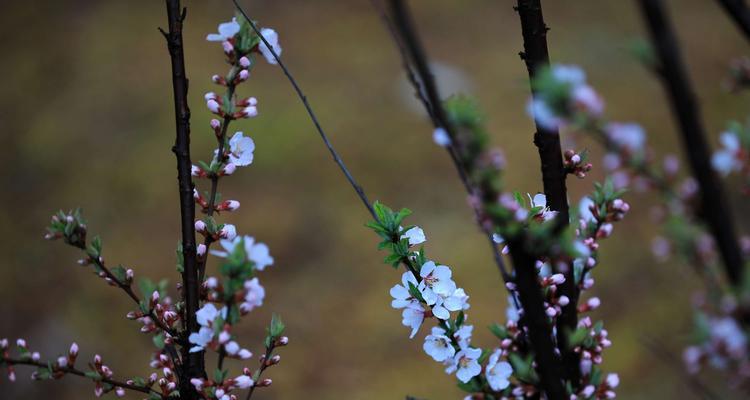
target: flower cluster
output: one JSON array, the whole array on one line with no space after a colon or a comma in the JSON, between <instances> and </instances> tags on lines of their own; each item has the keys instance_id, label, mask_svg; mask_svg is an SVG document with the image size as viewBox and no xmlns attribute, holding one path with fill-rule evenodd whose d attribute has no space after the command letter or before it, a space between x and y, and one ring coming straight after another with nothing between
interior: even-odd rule
<instances>
[{"instance_id":1,"label":"flower cluster","mask_svg":"<svg viewBox=\"0 0 750 400\"><path fill-rule=\"evenodd\" d=\"M574 150L570 149L564 152L564 167L567 172L568 173L582 179L592 170L592 164L587 161L587 151L577 152Z\"/></svg>"},{"instance_id":2,"label":"flower cluster","mask_svg":"<svg viewBox=\"0 0 750 400\"><path fill-rule=\"evenodd\" d=\"M714 153L711 161L714 169L725 177L731 173L737 173L741 174L744 180L744 190L746 194L750 192L750 129L737 122L731 122L727 130L720 134L720 140L721 148Z\"/></svg>"},{"instance_id":3,"label":"flower cluster","mask_svg":"<svg viewBox=\"0 0 750 400\"><path fill-rule=\"evenodd\" d=\"M225 76L215 75L211 80L227 90L221 95L211 92L205 95L207 109L221 119L213 119L209 125L218 142L210 163L200 162L192 167L192 176L210 180L210 191L203 193L195 189L194 200L206 217L195 222L195 230L204 236L204 241L197 249L202 287L200 295L203 305L196 313L199 330L189 335L190 352L215 351L219 356L218 370L212 380L193 378L192 385L207 399L227 400L236 398L230 391L238 389L249 389L270 385L270 379L260 380L260 373L267 367L279 363L280 356L272 354L274 348L287 344L288 338L281 336L285 325L274 315L265 344L266 354L261 356L261 367L253 373L245 366L242 375L229 379L229 372L222 367L226 357L245 361L253 357L252 352L239 344L232 330L240 318L264 303L265 291L256 274L275 263L267 245L248 235L238 235L235 225L217 222L213 216L223 211L229 212L237 210L241 204L235 200L219 201L218 184L221 178L231 175L240 167L249 166L254 160L255 142L239 131L228 137L228 127L234 120L258 116L256 97L238 98L237 87L249 79L251 70L255 65L255 54L260 53L270 64L276 64L275 60L247 20L239 15L230 22L219 24L218 33L207 35L207 41L220 42L230 68ZM221 259L218 276L207 276L204 280L209 253ZM281 52L276 32L265 27L261 32L277 53ZM210 249L217 241L221 249Z\"/></svg>"}]
</instances>

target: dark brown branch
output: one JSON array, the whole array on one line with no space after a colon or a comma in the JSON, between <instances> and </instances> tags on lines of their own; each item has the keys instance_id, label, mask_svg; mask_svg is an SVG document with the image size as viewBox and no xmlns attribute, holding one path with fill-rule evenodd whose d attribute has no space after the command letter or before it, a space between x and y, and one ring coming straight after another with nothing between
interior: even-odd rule
<instances>
[{"instance_id":1,"label":"dark brown branch","mask_svg":"<svg viewBox=\"0 0 750 400\"><path fill-rule=\"evenodd\" d=\"M736 25L742 32L747 40L750 40L750 11L745 0L717 0Z\"/></svg>"},{"instance_id":2,"label":"dark brown branch","mask_svg":"<svg viewBox=\"0 0 750 400\"><path fill-rule=\"evenodd\" d=\"M544 391L551 400L564 399L566 395L560 373L560 362L555 353L555 346L552 340L552 330L544 310L544 302L535 267L536 259L524 246L524 240L522 236L513 240L509 239L510 250L516 273L516 282L524 313L523 321L529 331L529 336L534 352ZM411 17L404 1L400 0L389 0L395 25L415 67L417 74L422 80L427 98L432 107L433 114L439 126L445 128L453 142L456 137L450 122L446 116L424 52L414 29Z\"/></svg>"},{"instance_id":3,"label":"dark brown branch","mask_svg":"<svg viewBox=\"0 0 750 400\"><path fill-rule=\"evenodd\" d=\"M708 227L718 246L728 280L732 286L739 287L743 284L744 260L737 241L728 203L721 185L710 163L710 152L696 99L681 57L677 41L661 0L639 0L641 9L650 33L655 50L659 60L660 77L668 95L673 113L679 124L683 143L692 172L700 187L701 203L699 207L699 215Z\"/></svg>"},{"instance_id":4,"label":"dark brown branch","mask_svg":"<svg viewBox=\"0 0 750 400\"><path fill-rule=\"evenodd\" d=\"M155 395L161 398L165 398L163 394L148 387L127 383L104 377L100 379L101 382L126 389L143 393L150 395ZM50 362L38 362L26 359L23 360L19 359L4 358L0 360L0 364L5 363L9 365L26 365L46 369L54 363ZM66 367L62 368L54 368L52 372L59 372L65 374L70 374L90 379L92 379L86 376L85 372L72 367Z\"/></svg>"},{"instance_id":5,"label":"dark brown branch","mask_svg":"<svg viewBox=\"0 0 750 400\"><path fill-rule=\"evenodd\" d=\"M557 129L548 129L535 122L536 128L534 143L537 147L540 160L544 192L551 210L558 211L557 221L564 226L569 225L569 211L567 197L566 180L567 174L564 167L559 133ZM543 17L541 0L518 0L516 9L520 18L524 51L519 54L526 65L531 83L537 76L539 71L550 64L546 35L548 30ZM576 329L578 321L577 307L579 295L577 283L574 278L573 267L569 264L567 270L562 272L567 280L560 286L560 294L568 297L570 301L563 309L557 320L557 332L558 346L563 355L564 375L576 388L580 379L580 356L568 347L568 334ZM532 96L538 96L532 84Z\"/></svg>"},{"instance_id":6,"label":"dark brown branch","mask_svg":"<svg viewBox=\"0 0 750 400\"><path fill-rule=\"evenodd\" d=\"M425 90L421 82L425 82L429 80L423 77L417 78L411 66L410 57L407 50L399 37L395 27L385 11L380 5L377 0L371 0L371 3L378 13L381 19L391 35L399 51L403 67L407 78L415 91L415 95L423 105L430 118L434 128L446 128L435 115L433 102L426 97ZM479 224L480 228L485 235L492 250L494 260L499 270L504 281L509 282L511 278L508 272L498 246L493 239L493 233L488 230L485 226ZM470 196L475 192L475 188L470 183L466 173L459 159L455 141L452 141L450 145L447 149L464 187Z\"/></svg>"},{"instance_id":7,"label":"dark brown branch","mask_svg":"<svg viewBox=\"0 0 750 400\"><path fill-rule=\"evenodd\" d=\"M333 159L352 187L373 218L377 219L374 209L363 189L354 178L332 145L327 135L320 124L306 96L286 66L275 51L273 47L263 36L255 24L245 12L239 4L238 0L231 0L237 9L249 23L252 28L269 50L287 78L292 85L297 95L303 104L307 112L320 136L330 153Z\"/></svg>"},{"instance_id":8,"label":"dark brown branch","mask_svg":"<svg viewBox=\"0 0 750 400\"><path fill-rule=\"evenodd\" d=\"M185 330L183 340L192 332L199 331L196 316L199 306L199 290L194 223L195 219L195 206L193 194L194 187L191 176L190 141L190 112L187 99L188 81L185 70L184 53L182 31L185 12L182 8L179 0L166 0L166 5L170 31L165 35L171 59L176 127L176 141L172 150L176 154L180 200L182 252L184 262L182 294L185 308L183 318ZM191 377L205 378L204 352L189 352L190 346L183 346L182 351L183 366L179 372L181 399L198 399L198 394L190 382Z\"/></svg>"}]
</instances>

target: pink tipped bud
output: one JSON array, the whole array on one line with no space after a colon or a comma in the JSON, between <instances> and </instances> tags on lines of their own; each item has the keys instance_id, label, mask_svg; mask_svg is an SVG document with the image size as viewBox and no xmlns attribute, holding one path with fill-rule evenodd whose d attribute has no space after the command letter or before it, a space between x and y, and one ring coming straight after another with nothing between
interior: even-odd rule
<instances>
[{"instance_id":1,"label":"pink tipped bud","mask_svg":"<svg viewBox=\"0 0 750 400\"><path fill-rule=\"evenodd\" d=\"M131 269L127 269L126 272L126 280L130 282L134 279L134 271Z\"/></svg>"},{"instance_id":2,"label":"pink tipped bud","mask_svg":"<svg viewBox=\"0 0 750 400\"><path fill-rule=\"evenodd\" d=\"M550 317L555 317L553 316L557 315L557 312L554 307L548 307L545 311L546 315Z\"/></svg>"},{"instance_id":3,"label":"pink tipped bud","mask_svg":"<svg viewBox=\"0 0 750 400\"><path fill-rule=\"evenodd\" d=\"M76 343L72 343L69 350L69 355L73 356L77 356L79 349L78 345Z\"/></svg>"},{"instance_id":4,"label":"pink tipped bud","mask_svg":"<svg viewBox=\"0 0 750 400\"><path fill-rule=\"evenodd\" d=\"M68 365L68 359L65 357L59 357L57 360L57 366L60 368L66 368Z\"/></svg>"},{"instance_id":5,"label":"pink tipped bud","mask_svg":"<svg viewBox=\"0 0 750 400\"><path fill-rule=\"evenodd\" d=\"M149 386L156 382L158 378L158 376L156 373L152 373L149 377L148 382Z\"/></svg>"},{"instance_id":6,"label":"pink tipped bud","mask_svg":"<svg viewBox=\"0 0 750 400\"><path fill-rule=\"evenodd\" d=\"M258 383L258 386L262 387L266 387L271 385L272 384L272 380L270 378L266 378L264 379Z\"/></svg>"},{"instance_id":7,"label":"pink tipped bud","mask_svg":"<svg viewBox=\"0 0 750 400\"><path fill-rule=\"evenodd\" d=\"M203 221L199 220L195 222L195 228L197 232L205 232L207 228L205 223Z\"/></svg>"},{"instance_id":8,"label":"pink tipped bud","mask_svg":"<svg viewBox=\"0 0 750 400\"><path fill-rule=\"evenodd\" d=\"M237 388L242 389L247 389L253 386L254 382L253 379L246 375L242 375L235 378L234 379L234 384Z\"/></svg>"},{"instance_id":9,"label":"pink tipped bud","mask_svg":"<svg viewBox=\"0 0 750 400\"><path fill-rule=\"evenodd\" d=\"M250 118L254 117L258 115L258 111L256 106L252 105L251 106L245 107L242 112L242 117L246 118Z\"/></svg>"},{"instance_id":10,"label":"pink tipped bud","mask_svg":"<svg viewBox=\"0 0 750 400\"><path fill-rule=\"evenodd\" d=\"M15 382L16 380L16 376L14 370L10 369L9 368L7 376L10 382Z\"/></svg>"},{"instance_id":11,"label":"pink tipped bud","mask_svg":"<svg viewBox=\"0 0 750 400\"><path fill-rule=\"evenodd\" d=\"M578 164L581 162L581 158L580 155L576 154L574 154L570 159L570 161L574 164Z\"/></svg>"},{"instance_id":12,"label":"pink tipped bud","mask_svg":"<svg viewBox=\"0 0 750 400\"><path fill-rule=\"evenodd\" d=\"M190 381L190 383L194 386L197 391L201 391L203 386L203 380L198 378L192 378Z\"/></svg>"},{"instance_id":13,"label":"pink tipped bud","mask_svg":"<svg viewBox=\"0 0 750 400\"><path fill-rule=\"evenodd\" d=\"M246 81L249 77L249 71L246 69L244 69L239 72L238 77L239 81Z\"/></svg>"},{"instance_id":14,"label":"pink tipped bud","mask_svg":"<svg viewBox=\"0 0 750 400\"><path fill-rule=\"evenodd\" d=\"M211 100L215 100L218 98L215 92L209 92L204 95L204 99L207 101Z\"/></svg>"},{"instance_id":15,"label":"pink tipped bud","mask_svg":"<svg viewBox=\"0 0 750 400\"><path fill-rule=\"evenodd\" d=\"M212 129L217 130L221 127L221 122L217 119L213 119L210 121L210 125Z\"/></svg>"},{"instance_id":16,"label":"pink tipped bud","mask_svg":"<svg viewBox=\"0 0 750 400\"><path fill-rule=\"evenodd\" d=\"M250 60L246 57L244 56L239 59L239 65L243 68L248 68L251 64Z\"/></svg>"},{"instance_id":17,"label":"pink tipped bud","mask_svg":"<svg viewBox=\"0 0 750 400\"><path fill-rule=\"evenodd\" d=\"M558 299L558 303L559 305L564 307L568 305L570 301L568 297L564 295L563 295Z\"/></svg>"},{"instance_id":18,"label":"pink tipped bud","mask_svg":"<svg viewBox=\"0 0 750 400\"><path fill-rule=\"evenodd\" d=\"M220 106L218 102L212 99L210 100L208 100L206 104L208 109L209 109L212 113L219 114L220 110Z\"/></svg>"},{"instance_id":19,"label":"pink tipped bud","mask_svg":"<svg viewBox=\"0 0 750 400\"><path fill-rule=\"evenodd\" d=\"M588 307L593 310L600 306L601 302L599 298L597 297L591 297L587 302Z\"/></svg>"},{"instance_id":20,"label":"pink tipped bud","mask_svg":"<svg viewBox=\"0 0 750 400\"><path fill-rule=\"evenodd\" d=\"M196 253L197 255L201 257L205 255L206 253L206 247L204 244L200 244L197 246Z\"/></svg>"},{"instance_id":21,"label":"pink tipped bud","mask_svg":"<svg viewBox=\"0 0 750 400\"><path fill-rule=\"evenodd\" d=\"M33 361L39 361L41 357L39 352L33 352L31 357Z\"/></svg>"},{"instance_id":22,"label":"pink tipped bud","mask_svg":"<svg viewBox=\"0 0 750 400\"><path fill-rule=\"evenodd\" d=\"M237 210L240 206L240 202L235 200L228 200L221 203L220 207L222 210L233 211Z\"/></svg>"},{"instance_id":23,"label":"pink tipped bud","mask_svg":"<svg viewBox=\"0 0 750 400\"><path fill-rule=\"evenodd\" d=\"M2 338L4 339L0 339L0 350L4 350L8 348L8 339L6 338Z\"/></svg>"},{"instance_id":24,"label":"pink tipped bud","mask_svg":"<svg viewBox=\"0 0 750 400\"><path fill-rule=\"evenodd\" d=\"M237 354L237 356L241 359L246 360L251 358L252 357L252 353L249 350L245 349L241 349Z\"/></svg>"},{"instance_id":25,"label":"pink tipped bud","mask_svg":"<svg viewBox=\"0 0 750 400\"><path fill-rule=\"evenodd\" d=\"M25 340L21 338L20 338L16 340L16 345L21 348L26 348L27 344Z\"/></svg>"},{"instance_id":26,"label":"pink tipped bud","mask_svg":"<svg viewBox=\"0 0 750 400\"><path fill-rule=\"evenodd\" d=\"M232 175L235 171L237 167L236 166L236 165L232 163L227 163L229 164L226 164L223 170L223 174L229 176L227 175Z\"/></svg>"},{"instance_id":27,"label":"pink tipped bud","mask_svg":"<svg viewBox=\"0 0 750 400\"><path fill-rule=\"evenodd\" d=\"M152 302L157 303L159 301L160 297L160 295L158 291L154 291L152 294L151 298Z\"/></svg>"},{"instance_id":28,"label":"pink tipped bud","mask_svg":"<svg viewBox=\"0 0 750 400\"><path fill-rule=\"evenodd\" d=\"M289 338L286 336L281 336L277 341L278 345L281 346L286 346L289 342Z\"/></svg>"},{"instance_id":29,"label":"pink tipped bud","mask_svg":"<svg viewBox=\"0 0 750 400\"><path fill-rule=\"evenodd\" d=\"M267 361L268 365L274 365L279 363L280 361L280 355L274 355L271 359Z\"/></svg>"},{"instance_id":30,"label":"pink tipped bud","mask_svg":"<svg viewBox=\"0 0 750 400\"><path fill-rule=\"evenodd\" d=\"M565 282L565 278L563 274L555 274L550 277L550 281L554 284L558 285L563 283Z\"/></svg>"},{"instance_id":31,"label":"pink tipped bud","mask_svg":"<svg viewBox=\"0 0 750 400\"><path fill-rule=\"evenodd\" d=\"M223 41L222 44L223 50L226 54L230 54L234 52L234 47L231 42L227 41ZM216 396L219 397L221 396Z\"/></svg>"},{"instance_id":32,"label":"pink tipped bud","mask_svg":"<svg viewBox=\"0 0 750 400\"><path fill-rule=\"evenodd\" d=\"M116 396L120 398L125 396L125 390L121 387L116 387L115 392Z\"/></svg>"},{"instance_id":33,"label":"pink tipped bud","mask_svg":"<svg viewBox=\"0 0 750 400\"><path fill-rule=\"evenodd\" d=\"M224 389L220 388L217 388L215 392L215 397L217 398L221 398L225 393Z\"/></svg>"},{"instance_id":34,"label":"pink tipped bud","mask_svg":"<svg viewBox=\"0 0 750 400\"><path fill-rule=\"evenodd\" d=\"M102 362L102 357L100 355L96 354L94 358L94 363L97 367L101 366Z\"/></svg>"}]
</instances>

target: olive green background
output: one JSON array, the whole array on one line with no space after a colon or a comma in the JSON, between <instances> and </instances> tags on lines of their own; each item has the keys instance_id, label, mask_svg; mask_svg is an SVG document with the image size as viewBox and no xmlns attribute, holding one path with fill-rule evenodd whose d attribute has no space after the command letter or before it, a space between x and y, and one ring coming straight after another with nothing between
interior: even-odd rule
<instances>
[{"instance_id":1,"label":"olive green background","mask_svg":"<svg viewBox=\"0 0 750 400\"><path fill-rule=\"evenodd\" d=\"M102 234L106 260L135 268L137 276L176 279L174 250L180 231L175 161L170 149L175 137L168 53L157 27L167 25L163 1L28 1L0 3L0 133L0 186L2 190L0 213L0 336L23 337L45 357L58 355L75 339L81 346L81 365L98 351L119 376L148 373L150 342L124 314L133 307L126 297L74 263L79 254L60 243L46 243L41 236L53 211L83 206L92 233ZM277 263L259 275L267 290L266 304L246 317L239 330L241 342L258 355L264 327L276 311L287 323L290 345L280 351L282 363L268 371L274 386L257 392L257 399L398 399L408 394L431 399L462 398L453 381L422 350L421 335L410 341L399 312L390 308L389 288L400 279L400 272L382 264L375 235L362 226L369 217L327 153L279 68L262 63L239 93L258 97L260 117L232 125L252 136L256 143L255 162L221 183L221 193L242 203L239 211L221 218L269 245ZM505 294L485 241L478 230L447 154L432 143L430 125L411 99L394 46L368 1L244 1L253 17L280 33L284 58L306 92L333 142L372 198L416 211L410 222L421 225L428 235L427 254L454 268L455 279L471 296L470 320L475 326L475 344L491 347L493 339L484 326L504 319ZM603 245L595 292L604 302L594 317L603 318L615 345L606 352L605 369L621 374L620 399L693 398L679 367L643 346L644 337L653 338L676 358L689 338L691 293L700 286L687 266L675 262L659 265L650 254L650 240L658 230L648 217L655 198L630 192L626 197L634 210ZM528 91L525 67L516 53L521 49L520 26L511 1L415 1L411 3L429 55L439 64L446 95L459 89L477 96L487 114L493 143L503 148L508 158L508 188L534 193L541 190L538 158L532 142L533 125L524 112ZM627 50L644 34L635 1L548 1L544 2L552 60L581 65L607 102L607 113L613 120L642 122L659 152L679 151L676 132L659 84ZM729 59L748 53L747 43L714 1L676 0L669 2L713 143L728 119L745 119L749 97L725 93L721 86ZM188 1L185 35L187 70L191 79L193 159L209 159L213 143L202 95L213 88L209 76L226 70L220 46L203 39L233 13L230 1ZM77 378L35 384L26 378L31 371L23 368L15 385L0 377L0 399L83 399L93 397L93 384ZM592 150L595 169L590 178L569 180L571 202L580 199L601 176L599 147L585 140L578 145ZM736 216L747 229L746 211L735 180L729 182ZM724 378L706 374L701 378L726 398ZM228 363L239 374L239 362Z\"/></svg>"}]
</instances>

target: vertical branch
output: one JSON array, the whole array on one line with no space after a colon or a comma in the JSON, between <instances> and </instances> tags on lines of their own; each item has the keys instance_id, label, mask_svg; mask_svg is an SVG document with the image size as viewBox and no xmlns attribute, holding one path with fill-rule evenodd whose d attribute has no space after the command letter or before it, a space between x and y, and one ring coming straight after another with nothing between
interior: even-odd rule
<instances>
[{"instance_id":1,"label":"vertical branch","mask_svg":"<svg viewBox=\"0 0 750 400\"><path fill-rule=\"evenodd\" d=\"M544 193L551 209L558 212L557 221L564 226L569 225L569 211L566 184L567 173L564 167L559 133L557 129L546 129L535 120L536 128L534 140L540 159ZM541 0L518 0L516 10L520 18L524 51L518 54L526 65L531 83L540 69L549 65L549 58L546 34L548 30L543 17ZM580 373L579 362L580 356L568 347L568 334L576 329L578 321L577 308L579 293L574 277L572 265L568 265L568 271L562 271L566 278L565 282L560 286L561 294L567 296L570 300L557 320L557 336L559 347L562 353L565 375L575 386L579 380ZM532 97L537 95L532 84Z\"/></svg>"},{"instance_id":2,"label":"vertical branch","mask_svg":"<svg viewBox=\"0 0 750 400\"><path fill-rule=\"evenodd\" d=\"M743 33L746 39L750 40L750 10L747 5L745 0L717 0L725 11L737 26Z\"/></svg>"},{"instance_id":3,"label":"vertical branch","mask_svg":"<svg viewBox=\"0 0 750 400\"><path fill-rule=\"evenodd\" d=\"M184 53L182 35L182 26L185 16L185 11L181 6L179 0L166 0L166 4L169 23L169 33L162 32L166 39L171 59L176 127L176 141L172 149L176 156L177 163L181 219L181 233L184 268L182 275L182 295L185 307L184 312L185 336L198 330L196 315L199 305L199 285L197 278L196 242L194 229L195 209L193 194L194 186L191 178L190 141L190 112L187 99L188 81L185 70ZM190 346L183 346L183 366L180 372L180 391L182 399L194 399L198 396L190 382L190 378L204 376L204 352L189 352Z\"/></svg>"},{"instance_id":4,"label":"vertical branch","mask_svg":"<svg viewBox=\"0 0 750 400\"><path fill-rule=\"evenodd\" d=\"M541 380L541 384L549 400L566 399L566 392L562 382L560 363L555 351L555 345L552 339L552 330L544 310L544 302L535 267L536 257L526 250L523 236L514 240L509 239L508 243L516 273L516 282L524 313L523 322L527 327ZM451 123L447 118L425 55L413 26L409 11L403 0L389 0L394 20L394 24L414 65L417 74L422 81L425 94L432 109L432 115L438 126L443 127L454 142L456 137Z\"/></svg>"},{"instance_id":5,"label":"vertical branch","mask_svg":"<svg viewBox=\"0 0 750 400\"><path fill-rule=\"evenodd\" d=\"M683 143L694 176L699 183L701 196L700 215L707 225L717 244L721 255L727 277L732 286L739 287L743 282L744 261L735 234L733 223L722 187L710 164L710 154L697 102L684 66L673 29L667 17L663 4L660 0L639 0L642 12L647 24L655 50L658 56L660 77L669 97L673 113L679 124Z\"/></svg>"},{"instance_id":6,"label":"vertical branch","mask_svg":"<svg viewBox=\"0 0 750 400\"><path fill-rule=\"evenodd\" d=\"M452 127L446 125L447 121L439 119L434 110L434 104L441 104L439 99L428 98L422 82L429 82L434 87L432 76L424 77L420 72L419 79L412 69L409 53L399 37L395 26L377 0L371 0L371 3L376 10L392 37L398 49L401 59L403 68L408 80L415 90L415 95L422 104L430 118L434 128L444 128L453 139L455 132L449 131ZM460 159L455 139L446 148L456 169L466 191L470 195L475 194L475 189L469 180L468 174ZM493 258L505 283L510 282L511 278L506 267L498 245L493 241L493 233L483 224L479 223L480 228L486 237L493 253ZM436 88L432 93L437 94Z\"/></svg>"}]
</instances>

